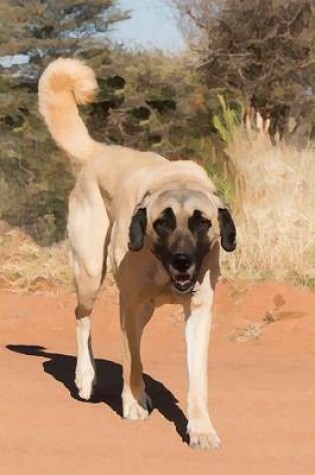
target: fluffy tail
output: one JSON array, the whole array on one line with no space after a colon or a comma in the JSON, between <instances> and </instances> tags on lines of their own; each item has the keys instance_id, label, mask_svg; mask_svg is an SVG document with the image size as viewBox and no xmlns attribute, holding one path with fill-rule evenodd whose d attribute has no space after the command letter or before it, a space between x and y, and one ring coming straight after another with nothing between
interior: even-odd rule
<instances>
[{"instance_id":1,"label":"fluffy tail","mask_svg":"<svg viewBox=\"0 0 315 475\"><path fill-rule=\"evenodd\" d=\"M74 158L81 165L87 162L99 144L91 138L86 127L81 118L78 111L77 104L89 104L93 99L98 87L93 70L80 61L75 59L65 58L59 58L51 63L46 69L40 78L38 87L39 101L39 109L42 114L52 136L58 145Z\"/></svg>"}]
</instances>

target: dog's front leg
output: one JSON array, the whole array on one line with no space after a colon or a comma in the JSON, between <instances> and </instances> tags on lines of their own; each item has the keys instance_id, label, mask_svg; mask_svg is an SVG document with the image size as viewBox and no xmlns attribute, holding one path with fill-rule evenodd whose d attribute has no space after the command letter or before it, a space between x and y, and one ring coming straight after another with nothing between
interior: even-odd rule
<instances>
[{"instance_id":1,"label":"dog's front leg","mask_svg":"<svg viewBox=\"0 0 315 475\"><path fill-rule=\"evenodd\" d=\"M91 320L89 315L85 317L76 319L76 331L77 353L77 359L75 383L78 389L80 398L85 400L89 400L93 393L93 389L95 382L95 364L92 350L91 335L90 336Z\"/></svg>"},{"instance_id":2,"label":"dog's front leg","mask_svg":"<svg viewBox=\"0 0 315 475\"><path fill-rule=\"evenodd\" d=\"M125 351L123 369L123 377L124 381L122 394L123 418L130 420L141 420L146 419L149 415L149 407L151 403L150 399L145 392L145 387L143 379L143 368L140 353L140 343L144 327L151 317L153 312L153 306L150 304L142 306L136 305L129 305L121 299L120 306L120 319Z\"/></svg>"},{"instance_id":3,"label":"dog's front leg","mask_svg":"<svg viewBox=\"0 0 315 475\"><path fill-rule=\"evenodd\" d=\"M212 312L213 290L210 285L209 272L207 272L200 287L191 298L190 302L184 305L186 323L185 332L187 351L189 381L188 404L188 431L190 438L190 446L194 448L207 449L211 447L216 448L220 448L220 440L213 426L208 413L208 386L207 382L208 378L207 369L209 339L212 319Z\"/></svg>"}]
</instances>

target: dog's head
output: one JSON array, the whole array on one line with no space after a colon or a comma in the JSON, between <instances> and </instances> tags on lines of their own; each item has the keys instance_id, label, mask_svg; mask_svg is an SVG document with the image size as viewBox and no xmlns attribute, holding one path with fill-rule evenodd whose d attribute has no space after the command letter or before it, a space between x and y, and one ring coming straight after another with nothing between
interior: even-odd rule
<instances>
[{"instance_id":1,"label":"dog's head","mask_svg":"<svg viewBox=\"0 0 315 475\"><path fill-rule=\"evenodd\" d=\"M145 235L150 236L152 241L152 252L160 261L169 275L173 287L179 292L183 293L190 292L194 287L203 259L209 251L212 243L220 237L221 246L228 252L234 251L236 244L236 230L233 220L229 211L217 195L207 193L197 190L166 190L147 197L142 204L137 208L133 216L129 230L129 250L134 251L142 250Z\"/></svg>"}]
</instances>

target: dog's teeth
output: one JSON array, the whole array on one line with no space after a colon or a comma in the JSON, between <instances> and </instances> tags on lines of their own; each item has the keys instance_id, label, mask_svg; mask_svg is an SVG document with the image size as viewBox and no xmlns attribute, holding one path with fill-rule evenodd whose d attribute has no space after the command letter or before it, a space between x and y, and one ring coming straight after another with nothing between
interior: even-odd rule
<instances>
[{"instance_id":1,"label":"dog's teeth","mask_svg":"<svg viewBox=\"0 0 315 475\"><path fill-rule=\"evenodd\" d=\"M185 279L187 280L178 280L177 283L179 286L184 286L188 284L190 282L189 279Z\"/></svg>"}]
</instances>

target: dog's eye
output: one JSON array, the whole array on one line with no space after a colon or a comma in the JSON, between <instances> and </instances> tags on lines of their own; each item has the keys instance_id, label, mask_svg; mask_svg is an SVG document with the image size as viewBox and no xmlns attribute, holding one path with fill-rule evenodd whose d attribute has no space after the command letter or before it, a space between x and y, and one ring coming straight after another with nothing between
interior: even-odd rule
<instances>
[{"instance_id":1,"label":"dog's eye","mask_svg":"<svg viewBox=\"0 0 315 475\"><path fill-rule=\"evenodd\" d=\"M162 227L166 229L170 229L171 227L169 222L165 219L159 219L157 225L160 227Z\"/></svg>"},{"instance_id":2,"label":"dog's eye","mask_svg":"<svg viewBox=\"0 0 315 475\"><path fill-rule=\"evenodd\" d=\"M193 215L189 218L188 223L189 229L194 233L206 233L210 228L212 224L210 220L203 217L199 211L195 211Z\"/></svg>"},{"instance_id":3,"label":"dog's eye","mask_svg":"<svg viewBox=\"0 0 315 475\"><path fill-rule=\"evenodd\" d=\"M159 218L153 225L154 229L158 235L162 236L162 237L167 235L168 234L172 231L172 227L170 222L166 219L162 218Z\"/></svg>"},{"instance_id":4,"label":"dog's eye","mask_svg":"<svg viewBox=\"0 0 315 475\"><path fill-rule=\"evenodd\" d=\"M199 221L195 223L195 227L196 231L207 231L211 226L211 221L206 219L200 219Z\"/></svg>"},{"instance_id":5,"label":"dog's eye","mask_svg":"<svg viewBox=\"0 0 315 475\"><path fill-rule=\"evenodd\" d=\"M153 227L157 234L161 237L167 237L176 227L176 219L174 213L171 208L166 208L157 220L153 223Z\"/></svg>"}]
</instances>

